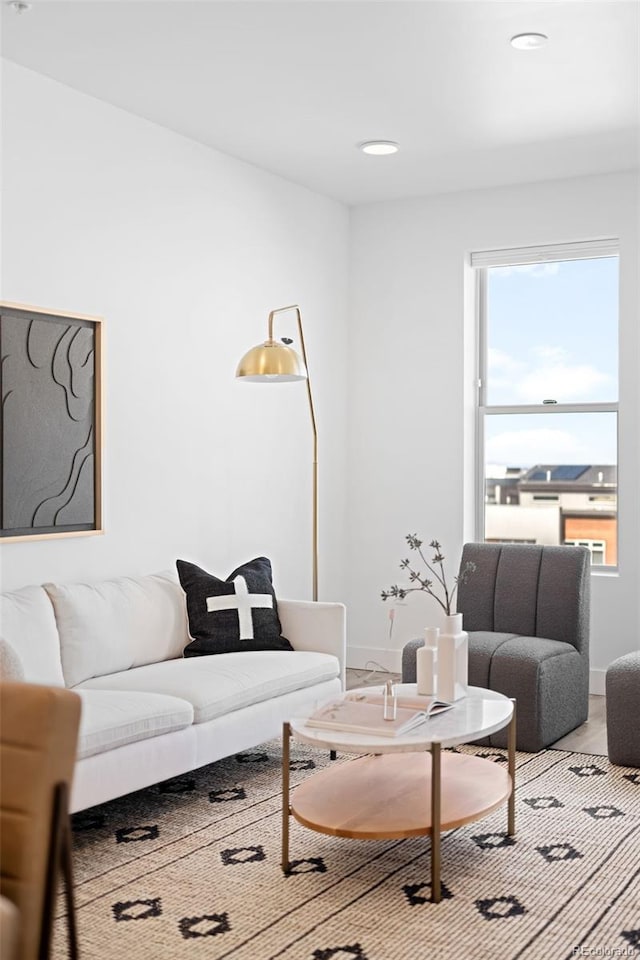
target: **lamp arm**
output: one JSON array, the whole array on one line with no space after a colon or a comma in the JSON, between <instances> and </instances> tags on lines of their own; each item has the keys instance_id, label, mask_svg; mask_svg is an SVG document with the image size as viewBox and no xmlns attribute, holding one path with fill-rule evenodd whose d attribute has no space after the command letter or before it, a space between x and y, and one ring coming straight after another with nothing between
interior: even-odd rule
<instances>
[{"instance_id":1,"label":"lamp arm","mask_svg":"<svg viewBox=\"0 0 640 960\"><path fill-rule=\"evenodd\" d=\"M300 307L296 304L276 309L269 313L268 322L268 339L273 341L273 318L276 314L291 310L296 311L298 329L300 338L302 356L307 375L306 380L307 392L313 439L313 506L312 521L313 563L312 570L313 600L318 601L318 439L316 418L308 363Z\"/></svg>"}]
</instances>

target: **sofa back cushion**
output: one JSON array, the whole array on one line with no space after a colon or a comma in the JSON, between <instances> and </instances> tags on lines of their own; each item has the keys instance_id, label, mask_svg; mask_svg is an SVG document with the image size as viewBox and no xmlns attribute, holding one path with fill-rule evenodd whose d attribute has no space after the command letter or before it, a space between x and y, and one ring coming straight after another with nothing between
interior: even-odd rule
<instances>
[{"instance_id":1,"label":"sofa back cushion","mask_svg":"<svg viewBox=\"0 0 640 960\"><path fill-rule=\"evenodd\" d=\"M71 687L85 680L147 664L180 657L188 640L184 596L176 578L172 573L162 573L137 578L125 577L93 583L44 584L53 605L59 634L63 673L66 685Z\"/></svg>"},{"instance_id":2,"label":"sofa back cushion","mask_svg":"<svg viewBox=\"0 0 640 960\"><path fill-rule=\"evenodd\" d=\"M25 682L25 671L21 660L17 653L11 645L4 638L0 636L0 681L5 682Z\"/></svg>"},{"instance_id":3,"label":"sofa back cushion","mask_svg":"<svg viewBox=\"0 0 640 960\"><path fill-rule=\"evenodd\" d=\"M22 667L25 682L58 686L65 686L61 663L59 639L52 605L44 589L40 586L29 586L16 591L3 594L0 598L0 630L3 637L18 657Z\"/></svg>"}]
</instances>

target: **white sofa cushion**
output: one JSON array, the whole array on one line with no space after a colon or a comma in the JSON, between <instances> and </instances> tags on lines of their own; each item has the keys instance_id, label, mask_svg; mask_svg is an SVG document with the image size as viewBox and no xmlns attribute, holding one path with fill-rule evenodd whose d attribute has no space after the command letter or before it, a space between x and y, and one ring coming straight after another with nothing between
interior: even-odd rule
<instances>
[{"instance_id":1,"label":"white sofa cushion","mask_svg":"<svg viewBox=\"0 0 640 960\"><path fill-rule=\"evenodd\" d=\"M6 682L25 682L25 677L24 668L21 660L14 648L2 637L0 637L0 680Z\"/></svg>"},{"instance_id":2,"label":"white sofa cushion","mask_svg":"<svg viewBox=\"0 0 640 960\"><path fill-rule=\"evenodd\" d=\"M59 633L63 673L67 686L73 686L87 679L117 672L142 665L179 657L189 640L183 591L171 573L161 573L138 578L125 577L93 583L57 584L48 583L44 585L53 605Z\"/></svg>"},{"instance_id":3,"label":"white sofa cushion","mask_svg":"<svg viewBox=\"0 0 640 960\"><path fill-rule=\"evenodd\" d=\"M193 721L193 706L188 702L176 697L155 693L93 690L89 691L78 690L82 700L81 720L78 744L78 759L92 756L137 741L179 730L191 725Z\"/></svg>"},{"instance_id":4,"label":"white sofa cushion","mask_svg":"<svg viewBox=\"0 0 640 960\"><path fill-rule=\"evenodd\" d=\"M3 636L17 654L22 664L25 682L61 686L65 685L61 663L59 639L52 605L44 589L39 586L29 586L13 592L3 594L0 598L0 625Z\"/></svg>"},{"instance_id":5,"label":"white sofa cushion","mask_svg":"<svg viewBox=\"0 0 640 960\"><path fill-rule=\"evenodd\" d=\"M270 651L219 654L153 664L85 681L76 690L106 690L155 691L188 700L194 707L194 723L201 723L250 705L296 690L311 686L339 676L340 666L337 658L331 655L311 652Z\"/></svg>"}]
</instances>

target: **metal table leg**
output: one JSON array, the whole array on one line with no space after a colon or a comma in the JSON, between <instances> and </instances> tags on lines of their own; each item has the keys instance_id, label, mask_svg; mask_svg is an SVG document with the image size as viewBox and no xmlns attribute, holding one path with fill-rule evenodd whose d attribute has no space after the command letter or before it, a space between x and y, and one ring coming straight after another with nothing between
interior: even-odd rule
<instances>
[{"instance_id":1,"label":"metal table leg","mask_svg":"<svg viewBox=\"0 0 640 960\"><path fill-rule=\"evenodd\" d=\"M516 741L516 699L510 698L513 705L513 712L508 729L508 770L511 781L511 792L508 802L508 835L511 836L515 835L515 779L516 765L515 761Z\"/></svg>"},{"instance_id":2,"label":"metal table leg","mask_svg":"<svg viewBox=\"0 0 640 960\"><path fill-rule=\"evenodd\" d=\"M290 807L289 792L290 794L290 739L291 735L290 724L286 722L283 723L282 744L282 855L281 866L284 873L288 874L290 869L289 850L289 829Z\"/></svg>"},{"instance_id":3,"label":"metal table leg","mask_svg":"<svg viewBox=\"0 0 640 960\"><path fill-rule=\"evenodd\" d=\"M432 761L431 768L431 901L438 904L441 899L441 881L440 877L441 867L441 743L432 741L431 748L431 757Z\"/></svg>"}]
</instances>

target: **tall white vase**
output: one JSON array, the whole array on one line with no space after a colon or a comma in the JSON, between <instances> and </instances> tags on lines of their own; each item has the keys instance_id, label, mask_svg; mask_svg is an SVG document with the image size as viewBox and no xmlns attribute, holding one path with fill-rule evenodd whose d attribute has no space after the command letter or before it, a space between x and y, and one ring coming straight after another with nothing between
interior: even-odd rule
<instances>
[{"instance_id":1,"label":"tall white vase","mask_svg":"<svg viewBox=\"0 0 640 960\"><path fill-rule=\"evenodd\" d=\"M438 639L438 671L437 694L438 698L450 702L458 700L467 695L468 675L468 635L462 628L462 613L445 616L445 623Z\"/></svg>"},{"instance_id":2,"label":"tall white vase","mask_svg":"<svg viewBox=\"0 0 640 960\"><path fill-rule=\"evenodd\" d=\"M416 652L416 670L417 694L431 696L436 695L437 673L437 649L439 628L427 627L424 632L425 636L424 645L418 648Z\"/></svg>"}]
</instances>

